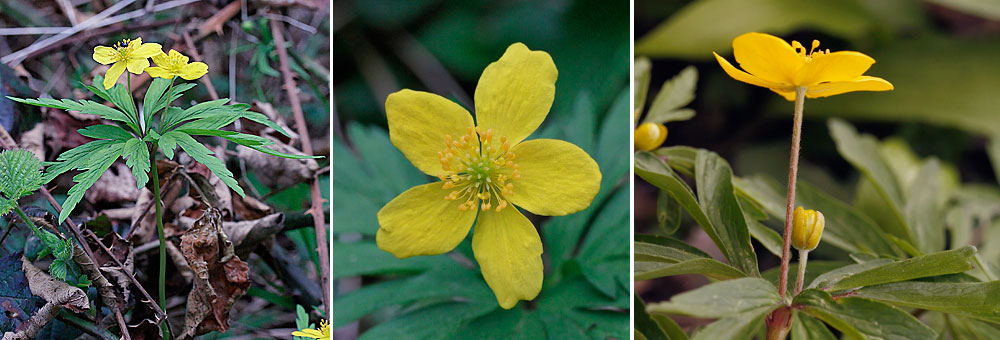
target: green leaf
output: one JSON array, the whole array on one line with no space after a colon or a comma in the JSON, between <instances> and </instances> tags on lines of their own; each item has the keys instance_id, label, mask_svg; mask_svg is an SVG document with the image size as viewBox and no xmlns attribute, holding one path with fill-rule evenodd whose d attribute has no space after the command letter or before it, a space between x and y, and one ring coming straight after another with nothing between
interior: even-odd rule
<instances>
[{"instance_id":1,"label":"green leaf","mask_svg":"<svg viewBox=\"0 0 1000 340\"><path fill-rule=\"evenodd\" d=\"M744 273L751 275L758 275L756 260L750 241L749 232L742 212L735 197L735 192L730 181L731 171L727 164L716 155L699 151L696 158L695 175L699 190L699 199L695 199L693 190L664 163L651 153L639 152L635 154L635 173L648 182L669 193L694 219L712 239L725 255L728 261Z\"/></svg>"},{"instance_id":2,"label":"green leaf","mask_svg":"<svg viewBox=\"0 0 1000 340\"><path fill-rule=\"evenodd\" d=\"M902 340L923 339L935 339L937 335L934 331L906 312L884 304L861 298L853 297L844 297L834 300L829 293L819 290L809 289L804 291L793 300L793 305L797 305L806 313L821 320L837 329L849 338L862 340L867 339Z\"/></svg>"},{"instance_id":3,"label":"green leaf","mask_svg":"<svg viewBox=\"0 0 1000 340\"><path fill-rule=\"evenodd\" d=\"M324 158L321 156L313 156L298 154L289 154L276 151L272 149L266 148L262 146L246 146L259 152L274 156L291 159L315 159Z\"/></svg>"},{"instance_id":4,"label":"green leaf","mask_svg":"<svg viewBox=\"0 0 1000 340\"><path fill-rule=\"evenodd\" d=\"M829 271L818 276L809 283L807 288L826 288L848 277L858 273L879 267L894 262L889 259L876 259L870 261L843 266ZM808 268L812 268L812 261L810 261Z\"/></svg>"},{"instance_id":5,"label":"green leaf","mask_svg":"<svg viewBox=\"0 0 1000 340\"><path fill-rule=\"evenodd\" d=\"M123 153L125 142L115 141L111 141L111 143L106 143L104 147L93 151L88 154L70 154L77 159L62 163L75 169L86 169L85 171L72 177L75 183L68 192L68 196L62 206L62 210L59 215L59 223L65 221L78 203L82 200L84 194L101 176ZM59 156L61 158L74 151L84 146L82 146L66 152ZM101 141L96 141L84 145L89 145ZM67 171L68 169L60 171Z\"/></svg>"},{"instance_id":6,"label":"green leaf","mask_svg":"<svg viewBox=\"0 0 1000 340\"><path fill-rule=\"evenodd\" d=\"M900 238L913 243L913 237L902 212L903 203L902 192L898 178L894 175L888 164L879 151L877 139L870 135L861 135L848 123L839 119L831 119L828 123L831 135L836 143L839 153L868 179L872 182L880 195L889 205L895 223L881 226L888 232Z\"/></svg>"},{"instance_id":7,"label":"green leaf","mask_svg":"<svg viewBox=\"0 0 1000 340\"><path fill-rule=\"evenodd\" d=\"M86 137L97 139L127 140L134 137L132 134L118 126L102 124L92 125L82 129L78 129L77 132Z\"/></svg>"},{"instance_id":8,"label":"green leaf","mask_svg":"<svg viewBox=\"0 0 1000 340\"><path fill-rule=\"evenodd\" d=\"M0 152L0 191L5 199L12 200L15 205L18 199L30 194L41 187L44 184L41 171L41 163L32 152L21 149L14 149ZM6 214L10 210L6 210L1 212Z\"/></svg>"},{"instance_id":9,"label":"green leaf","mask_svg":"<svg viewBox=\"0 0 1000 340\"><path fill-rule=\"evenodd\" d=\"M646 306L640 297L636 294L633 299L634 303L634 322L635 332L644 336L645 339L652 340L687 340L687 336L683 331L678 324L668 317L663 315L648 314L646 311Z\"/></svg>"},{"instance_id":10,"label":"green leaf","mask_svg":"<svg viewBox=\"0 0 1000 340\"><path fill-rule=\"evenodd\" d=\"M973 257L977 249L971 245L962 248L925 255L886 264L851 275L826 288L827 290L834 291L894 282L905 281L925 277L959 273L973 269Z\"/></svg>"},{"instance_id":11,"label":"green leaf","mask_svg":"<svg viewBox=\"0 0 1000 340\"><path fill-rule=\"evenodd\" d=\"M713 259L707 254L676 239L660 236L636 234L634 246L634 267L635 275L634 280L646 280L661 277L684 274L699 274L718 279L731 279L745 277L746 275L735 268Z\"/></svg>"},{"instance_id":12,"label":"green leaf","mask_svg":"<svg viewBox=\"0 0 1000 340\"><path fill-rule=\"evenodd\" d=\"M674 234L678 229L682 221L682 206L666 192L661 190L658 194L657 199L657 219L659 227L665 234L670 235Z\"/></svg>"},{"instance_id":13,"label":"green leaf","mask_svg":"<svg viewBox=\"0 0 1000 340\"><path fill-rule=\"evenodd\" d=\"M904 213L912 234L914 245L923 253L931 253L945 249L944 215L943 206L944 201L941 197L943 193L940 178L940 166L937 160L932 158L922 166L909 188L904 208Z\"/></svg>"},{"instance_id":14,"label":"green leaf","mask_svg":"<svg viewBox=\"0 0 1000 340\"><path fill-rule=\"evenodd\" d=\"M758 308L730 317L723 318L716 321L703 328L693 335L692 340L705 340L728 339L738 340L743 339L748 340L753 338L755 334L763 328L765 318L774 308Z\"/></svg>"},{"instance_id":15,"label":"green leaf","mask_svg":"<svg viewBox=\"0 0 1000 340\"><path fill-rule=\"evenodd\" d=\"M639 57L633 62L634 73L632 81L632 88L634 89L633 100L633 121L639 117L642 113L644 108L648 92L651 75L651 63L649 59L644 57Z\"/></svg>"},{"instance_id":16,"label":"green leaf","mask_svg":"<svg viewBox=\"0 0 1000 340\"><path fill-rule=\"evenodd\" d=\"M151 164L149 150L146 143L136 138L133 138L126 141L123 150L122 156L126 158L126 165L131 169L136 181L137 188L144 188L149 179L149 173Z\"/></svg>"},{"instance_id":17,"label":"green leaf","mask_svg":"<svg viewBox=\"0 0 1000 340\"><path fill-rule=\"evenodd\" d=\"M139 130L136 122L134 114L130 115L119 110L93 101L85 100L77 102L67 99L58 100L49 98L31 99L25 99L10 97L6 97L14 101L30 105L54 108L66 110L79 111L82 113L99 115L104 119L126 123L131 128L138 134Z\"/></svg>"},{"instance_id":18,"label":"green leaf","mask_svg":"<svg viewBox=\"0 0 1000 340\"><path fill-rule=\"evenodd\" d=\"M801 311L795 310L792 322L792 326L789 334L791 340L837 340L836 336L820 321Z\"/></svg>"},{"instance_id":19,"label":"green leaf","mask_svg":"<svg viewBox=\"0 0 1000 340\"><path fill-rule=\"evenodd\" d=\"M712 283L693 290L678 294L672 297L670 301L649 304L646 310L650 313L671 314L678 314L704 318L720 318L738 316L743 313L764 311L765 315L783 303L776 289L769 281L759 278L740 278Z\"/></svg>"},{"instance_id":20,"label":"green leaf","mask_svg":"<svg viewBox=\"0 0 1000 340\"><path fill-rule=\"evenodd\" d=\"M65 282L67 273L68 273L67 262L61 259L55 259L50 263L49 270L49 274L53 277Z\"/></svg>"},{"instance_id":21,"label":"green leaf","mask_svg":"<svg viewBox=\"0 0 1000 340\"><path fill-rule=\"evenodd\" d=\"M722 227L724 233L720 234L731 252L731 256L726 256L729 261L744 272L754 276L759 276L756 256L751 244L746 220L737 200L732 182L732 171L727 162L715 153L704 150L699 150L695 162L695 176L699 203L713 225Z\"/></svg>"},{"instance_id":22,"label":"green leaf","mask_svg":"<svg viewBox=\"0 0 1000 340\"><path fill-rule=\"evenodd\" d=\"M161 130L164 134L183 122L201 117L217 111L228 112L229 110L224 108L225 103L229 102L229 98L202 102L183 110L170 108L166 111L161 119ZM223 125L228 125L228 123Z\"/></svg>"},{"instance_id":23,"label":"green leaf","mask_svg":"<svg viewBox=\"0 0 1000 340\"><path fill-rule=\"evenodd\" d=\"M214 156L214 152L187 134L179 131L170 131L162 136L170 135L183 150L196 161L204 165L225 183L229 187L241 196L245 196L245 192L239 185L231 171L228 170L223 162L218 158Z\"/></svg>"},{"instance_id":24,"label":"green leaf","mask_svg":"<svg viewBox=\"0 0 1000 340\"><path fill-rule=\"evenodd\" d=\"M695 114L693 110L682 108L694 100L698 73L694 66L688 66L677 75L671 79L665 82L654 99L646 116L642 122L657 123L665 123L673 121L681 121L691 119Z\"/></svg>"},{"instance_id":25,"label":"green leaf","mask_svg":"<svg viewBox=\"0 0 1000 340\"><path fill-rule=\"evenodd\" d=\"M843 38L859 38L866 34L872 25L871 17L863 7L852 2L804 2L792 0L703 0L690 3L655 28L635 43L635 54L656 57L668 57L704 60L711 60L713 51L723 54L730 50L733 38L747 32L768 32L774 34L787 34L803 27Z\"/></svg>"},{"instance_id":26,"label":"green leaf","mask_svg":"<svg viewBox=\"0 0 1000 340\"><path fill-rule=\"evenodd\" d=\"M937 311L965 316L1000 324L1000 281L978 283L947 283L925 282L898 282L866 287L857 290L857 296L897 306Z\"/></svg>"},{"instance_id":27,"label":"green leaf","mask_svg":"<svg viewBox=\"0 0 1000 340\"><path fill-rule=\"evenodd\" d=\"M177 147L177 139L172 134L168 132L160 136L157 142L159 148L163 153L167 159L173 159L175 151Z\"/></svg>"}]
</instances>

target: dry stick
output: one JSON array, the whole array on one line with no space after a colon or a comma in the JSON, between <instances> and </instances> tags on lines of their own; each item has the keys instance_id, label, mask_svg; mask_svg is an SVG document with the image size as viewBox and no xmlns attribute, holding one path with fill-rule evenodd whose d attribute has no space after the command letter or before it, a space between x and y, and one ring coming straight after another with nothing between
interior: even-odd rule
<instances>
[{"instance_id":1,"label":"dry stick","mask_svg":"<svg viewBox=\"0 0 1000 340\"><path fill-rule=\"evenodd\" d=\"M281 25L278 20L270 19L270 24L275 43L286 92L290 101L296 124L296 128L302 143L303 152L308 155L314 154L300 101L296 92L297 87L288 63L288 56L285 46L285 42ZM310 182L311 204L310 210L314 220L318 256L321 270L319 274L322 280L323 287L329 287L328 278L329 268L329 254L327 246L327 234L323 211L323 202L320 191L318 177L314 176ZM324 288L324 309L329 311L330 303L329 290Z\"/></svg>"},{"instance_id":2,"label":"dry stick","mask_svg":"<svg viewBox=\"0 0 1000 340\"><path fill-rule=\"evenodd\" d=\"M805 93L806 87L798 87L796 90L796 96L793 123L792 144L791 146L787 194L785 223L784 228L783 247L781 267L779 282L779 294L784 302L788 300L786 296L792 231L793 213L798 166L801 135L801 130Z\"/></svg>"}]
</instances>

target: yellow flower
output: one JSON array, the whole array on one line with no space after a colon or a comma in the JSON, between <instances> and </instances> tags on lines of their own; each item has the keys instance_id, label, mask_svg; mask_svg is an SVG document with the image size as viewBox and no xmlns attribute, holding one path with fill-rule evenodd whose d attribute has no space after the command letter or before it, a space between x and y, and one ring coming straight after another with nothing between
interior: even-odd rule
<instances>
[{"instance_id":1,"label":"yellow flower","mask_svg":"<svg viewBox=\"0 0 1000 340\"><path fill-rule=\"evenodd\" d=\"M801 87L806 88L806 98L825 97L855 91L885 91L893 89L893 85L884 79L863 75L876 61L867 55L853 51L842 51L834 52L817 50L820 41L814 39L808 53L803 45L794 40L790 46L786 41L772 35L760 33L746 33L733 40L734 57L746 73L736 68L718 54L713 53L725 72L735 79L749 84L768 88L791 101L795 100L795 89Z\"/></svg>"},{"instance_id":2,"label":"yellow flower","mask_svg":"<svg viewBox=\"0 0 1000 340\"><path fill-rule=\"evenodd\" d=\"M303 329L300 331L294 331L291 335L295 336L325 340L331 339L331 335L328 323L324 320L322 320L319 329Z\"/></svg>"},{"instance_id":3,"label":"yellow flower","mask_svg":"<svg viewBox=\"0 0 1000 340\"><path fill-rule=\"evenodd\" d=\"M386 111L391 141L416 168L441 180L414 187L404 192L385 205L378 213L377 245L400 258L418 255L436 255L451 251L464 239L475 222L472 248L486 282L493 291L501 308L510 309L520 300L532 300L540 291L543 279L542 244L534 225L512 204L538 215L567 215L587 208L599 190L601 176L598 165L585 151L568 142L550 139L524 141L544 120L553 102L557 70L551 57L543 51L531 51L524 44L516 43L508 48L502 57L484 70L474 94L477 121L461 106L438 95L405 89L389 95L386 101Z\"/></svg>"},{"instance_id":4,"label":"yellow flower","mask_svg":"<svg viewBox=\"0 0 1000 340\"><path fill-rule=\"evenodd\" d=\"M208 67L205 63L199 62L189 63L189 58L172 49L168 53L170 54L161 53L152 57L153 62L157 65L146 69L150 76L168 79L172 79L175 75L187 80L192 80L200 78L208 72Z\"/></svg>"},{"instance_id":5,"label":"yellow flower","mask_svg":"<svg viewBox=\"0 0 1000 340\"><path fill-rule=\"evenodd\" d=\"M120 76L126 69L133 74L141 74L149 65L149 58L162 53L161 49L161 45L154 43L143 44L140 37L133 40L125 39L111 47L103 46L97 46L94 50L93 58L96 62L105 65L114 63L105 75L103 84L106 89L110 89L117 81Z\"/></svg>"},{"instance_id":6,"label":"yellow flower","mask_svg":"<svg viewBox=\"0 0 1000 340\"><path fill-rule=\"evenodd\" d=\"M663 124L653 123L643 123L634 130L634 144L637 149L646 151L650 151L656 149L664 142L668 132L667 128Z\"/></svg>"},{"instance_id":7,"label":"yellow flower","mask_svg":"<svg viewBox=\"0 0 1000 340\"><path fill-rule=\"evenodd\" d=\"M794 212L793 218L792 239L792 244L796 249L803 250L812 250L816 248L821 238L825 223L824 215L820 212L813 210L806 210L800 206Z\"/></svg>"}]
</instances>

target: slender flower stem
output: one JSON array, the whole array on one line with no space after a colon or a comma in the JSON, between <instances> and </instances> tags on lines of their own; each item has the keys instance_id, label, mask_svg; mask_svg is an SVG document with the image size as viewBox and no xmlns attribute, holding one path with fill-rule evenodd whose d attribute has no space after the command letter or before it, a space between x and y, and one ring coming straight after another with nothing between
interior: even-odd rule
<instances>
[{"instance_id":1,"label":"slender flower stem","mask_svg":"<svg viewBox=\"0 0 1000 340\"><path fill-rule=\"evenodd\" d=\"M790 259L791 242L792 228L798 166L801 135L801 129L806 87L799 87L795 89L796 95L793 122L792 142L790 155L787 198L786 207L781 268L779 280L779 294L787 304L787 296L786 296L788 277L788 270Z\"/></svg>"},{"instance_id":2,"label":"slender flower stem","mask_svg":"<svg viewBox=\"0 0 1000 340\"><path fill-rule=\"evenodd\" d=\"M133 95L131 83L131 73L126 70L127 82L128 94L134 111L137 119L136 123L140 131L141 135L140 137L144 137L145 133L144 127L142 125L142 118L137 108Z\"/></svg>"},{"instance_id":3,"label":"slender flower stem","mask_svg":"<svg viewBox=\"0 0 1000 340\"><path fill-rule=\"evenodd\" d=\"M799 262L797 278L796 285L793 296L797 295L801 292L804 282L804 277L807 265L809 250L799 250Z\"/></svg>"},{"instance_id":4,"label":"slender flower stem","mask_svg":"<svg viewBox=\"0 0 1000 340\"><path fill-rule=\"evenodd\" d=\"M151 146L150 157L150 169L155 211L155 217L157 224L157 230L159 241L159 266L158 289L158 302L161 309L166 311L166 306L165 302L166 296L165 290L166 260L166 245L165 234L162 219L162 207L160 197L160 188L156 163L155 158L155 154L157 150L157 145L154 141ZM169 328L164 323L161 327L164 339L171 339Z\"/></svg>"}]
</instances>

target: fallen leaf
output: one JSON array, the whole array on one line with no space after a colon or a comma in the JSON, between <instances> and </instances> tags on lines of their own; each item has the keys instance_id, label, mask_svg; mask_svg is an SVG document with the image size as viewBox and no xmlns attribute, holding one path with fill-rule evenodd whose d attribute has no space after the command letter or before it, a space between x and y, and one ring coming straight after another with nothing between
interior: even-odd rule
<instances>
[{"instance_id":1,"label":"fallen leaf","mask_svg":"<svg viewBox=\"0 0 1000 340\"><path fill-rule=\"evenodd\" d=\"M179 339L187 339L213 331L225 332L229 327L229 313L235 301L244 294L250 286L248 265L235 255L233 245L229 240L222 227L221 215L217 209L209 208L181 237L181 250L195 275L192 289L188 296L185 324Z\"/></svg>"},{"instance_id":2,"label":"fallen leaf","mask_svg":"<svg viewBox=\"0 0 1000 340\"><path fill-rule=\"evenodd\" d=\"M93 239L87 238L88 242L94 250L94 261L97 265L104 276L115 283L116 288L116 297L119 301L119 305L126 309L131 307L128 303L132 301L130 298L131 281L130 277L134 272L134 254L132 244L116 233L111 232L101 239L101 243L111 251L110 255L99 245ZM118 265L119 261L125 268Z\"/></svg>"},{"instance_id":3,"label":"fallen leaf","mask_svg":"<svg viewBox=\"0 0 1000 340\"><path fill-rule=\"evenodd\" d=\"M139 190L136 186L136 180L131 171L123 162L118 162L108 171L102 174L95 184L85 193L85 199L91 202L98 203L110 203L119 204L127 202L135 202L139 194Z\"/></svg>"},{"instance_id":4,"label":"fallen leaf","mask_svg":"<svg viewBox=\"0 0 1000 340\"><path fill-rule=\"evenodd\" d=\"M238 150L238 156L246 162L247 167L253 170L257 178L262 184L271 188L281 188L305 182L313 178L319 167L315 159L290 159L271 156L239 145ZM301 151L279 141L268 138L276 143L267 147L283 153L303 155Z\"/></svg>"}]
</instances>

